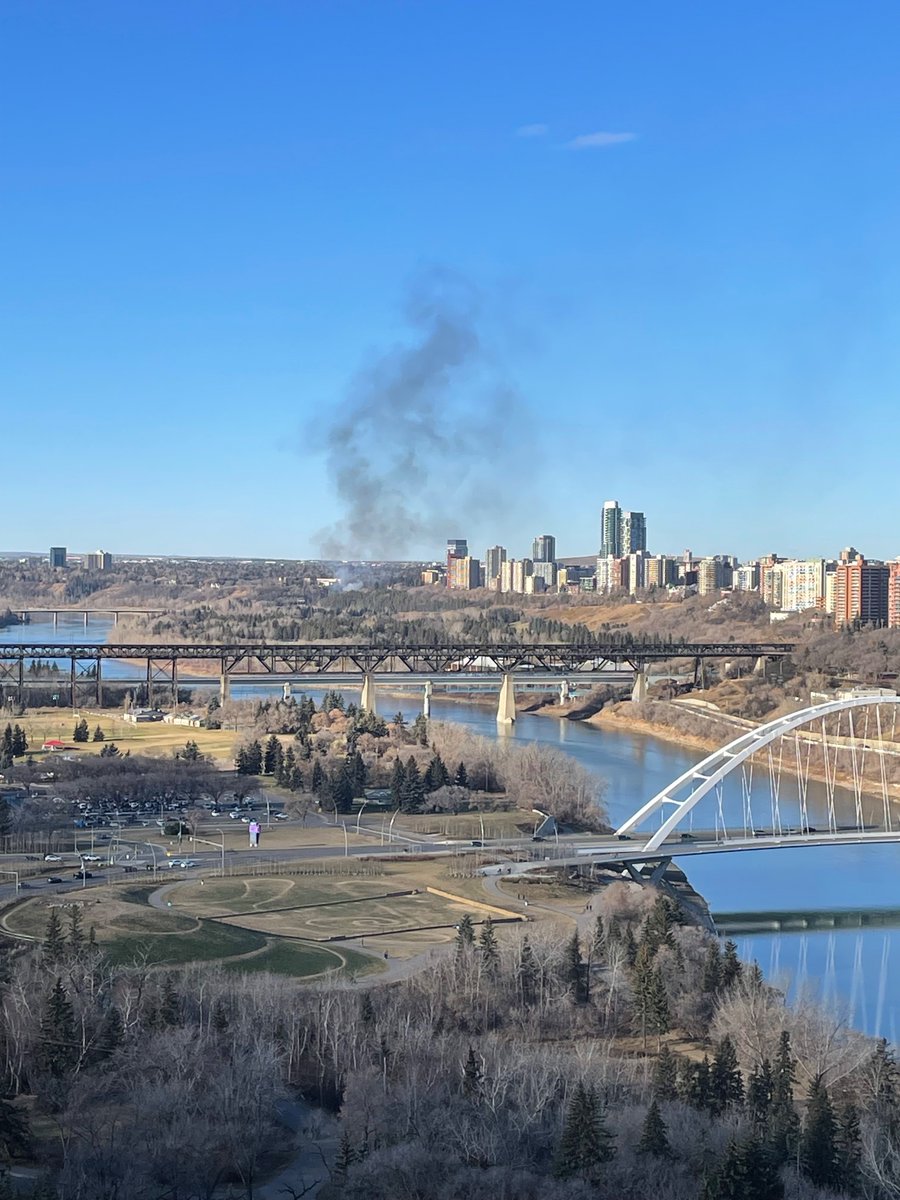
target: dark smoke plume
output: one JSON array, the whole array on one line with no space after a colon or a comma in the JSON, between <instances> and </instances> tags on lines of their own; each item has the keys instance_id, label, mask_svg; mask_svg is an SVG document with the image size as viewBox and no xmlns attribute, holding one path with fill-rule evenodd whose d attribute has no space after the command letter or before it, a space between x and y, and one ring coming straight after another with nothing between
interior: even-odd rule
<instances>
[{"instance_id":1,"label":"dark smoke plume","mask_svg":"<svg viewBox=\"0 0 900 1200\"><path fill-rule=\"evenodd\" d=\"M520 461L515 475L512 448L521 445L523 429L528 426L519 397L505 382L486 345L486 324L478 294L472 286L447 273L433 272L410 288L404 311L413 335L407 343L381 354L356 374L325 437L326 466L344 516L318 535L322 554L329 558L367 558L440 557L445 538L473 536L469 524L483 526L488 514L492 523L502 515L502 498L527 472L530 464Z\"/></svg>"}]
</instances>

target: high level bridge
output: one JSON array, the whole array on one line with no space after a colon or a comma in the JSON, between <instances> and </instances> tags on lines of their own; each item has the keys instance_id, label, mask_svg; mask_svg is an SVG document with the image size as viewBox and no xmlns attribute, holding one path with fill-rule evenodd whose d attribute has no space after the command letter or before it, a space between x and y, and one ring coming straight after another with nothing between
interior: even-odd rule
<instances>
[{"instance_id":1,"label":"high level bridge","mask_svg":"<svg viewBox=\"0 0 900 1200\"><path fill-rule=\"evenodd\" d=\"M558 686L564 699L571 684L602 682L606 678L632 679L636 700L645 697L650 666L678 660L692 661L696 682L706 660L751 660L756 664L789 655L794 643L630 641L623 639L582 646L544 642L506 644L449 642L436 644L291 643L287 644L121 643L86 644L24 643L0 644L0 694L14 693L21 703L29 686L47 686L48 680L67 688L73 707L82 696L103 702L103 663L117 663L116 684L145 684L150 700L155 691L177 697L179 685L218 682L222 699L228 698L231 682L281 684L289 696L292 684L360 682L362 689L361 706L374 711L377 684L400 686L418 681L424 686L426 714L434 680L482 687L493 682L501 688L497 719L507 724L515 720L514 686ZM135 668L132 676L121 667Z\"/></svg>"}]
</instances>

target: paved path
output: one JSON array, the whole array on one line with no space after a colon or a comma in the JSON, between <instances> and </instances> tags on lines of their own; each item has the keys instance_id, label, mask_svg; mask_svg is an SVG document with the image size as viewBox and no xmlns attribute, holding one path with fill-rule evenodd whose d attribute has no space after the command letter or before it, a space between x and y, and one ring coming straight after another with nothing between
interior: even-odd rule
<instances>
[{"instance_id":1,"label":"paved path","mask_svg":"<svg viewBox=\"0 0 900 1200\"><path fill-rule=\"evenodd\" d=\"M267 1182L253 1189L256 1200L289 1200L293 1191L298 1196L315 1197L330 1177L329 1167L333 1162L337 1152L339 1141L337 1121L322 1111L315 1109L304 1101L287 1099L278 1102L276 1115L279 1121L300 1143L293 1157L279 1173Z\"/></svg>"}]
</instances>

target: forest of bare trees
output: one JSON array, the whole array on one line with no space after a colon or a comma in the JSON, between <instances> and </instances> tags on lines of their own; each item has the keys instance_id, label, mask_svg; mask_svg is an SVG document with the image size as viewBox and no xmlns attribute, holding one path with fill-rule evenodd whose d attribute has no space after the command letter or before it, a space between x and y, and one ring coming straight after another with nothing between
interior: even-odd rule
<instances>
[{"instance_id":1,"label":"forest of bare trees","mask_svg":"<svg viewBox=\"0 0 900 1200\"><path fill-rule=\"evenodd\" d=\"M226 1196L253 1198L263 1177L298 1151L275 1117L277 1102L300 1101L334 1126L317 1165L294 1190L325 1180L322 1195L357 1200L524 1200L608 1200L655 1195L667 1200L886 1198L900 1195L900 1075L890 1048L849 1031L837 1017L807 1004L790 1005L727 945L683 923L666 898L615 883L593 901L596 919L587 934L546 927L503 932L465 917L452 950L407 981L366 991L349 983L302 988L282 978L241 976L206 967L168 973L140 966L112 968L94 945L78 905L52 910L43 945L5 953L2 991L0 1152L6 1161L43 1163L42 1196L65 1200L209 1200Z\"/></svg>"}]
</instances>

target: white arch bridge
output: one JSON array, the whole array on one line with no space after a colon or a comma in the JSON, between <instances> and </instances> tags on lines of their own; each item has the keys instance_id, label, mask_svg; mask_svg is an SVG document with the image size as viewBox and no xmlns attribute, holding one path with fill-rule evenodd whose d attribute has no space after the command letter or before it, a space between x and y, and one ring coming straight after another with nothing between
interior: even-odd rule
<instances>
[{"instance_id":1,"label":"white arch bridge","mask_svg":"<svg viewBox=\"0 0 900 1200\"><path fill-rule=\"evenodd\" d=\"M622 864L636 877L635 868L643 864L659 877L652 864L666 864L674 857L791 846L900 841L900 695L867 693L851 695L796 711L747 730L688 769L639 808L610 835L575 844L567 839L532 850L530 861L515 864L515 874L555 866Z\"/></svg>"}]
</instances>

